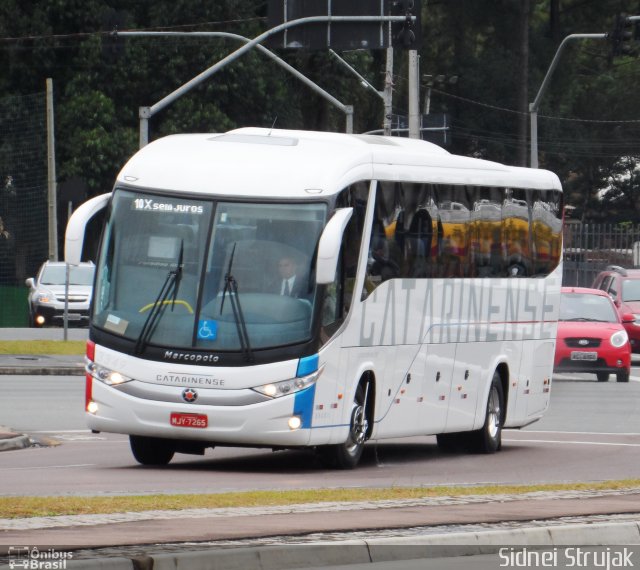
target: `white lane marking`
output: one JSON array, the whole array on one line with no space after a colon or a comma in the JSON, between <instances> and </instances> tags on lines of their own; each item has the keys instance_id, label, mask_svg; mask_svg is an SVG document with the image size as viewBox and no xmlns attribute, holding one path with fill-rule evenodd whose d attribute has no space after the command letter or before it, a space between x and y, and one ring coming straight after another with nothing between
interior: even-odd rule
<instances>
[{"instance_id":1,"label":"white lane marking","mask_svg":"<svg viewBox=\"0 0 640 570\"><path fill-rule=\"evenodd\" d=\"M38 466L20 467L16 467L0 468L0 471L25 470L44 469L64 469L68 468L85 467L94 466L97 464L71 464L67 465L54 465Z\"/></svg>"},{"instance_id":2,"label":"white lane marking","mask_svg":"<svg viewBox=\"0 0 640 570\"><path fill-rule=\"evenodd\" d=\"M522 430L506 428L503 433L516 433L539 434L572 434L587 435L620 436L640 436L640 432L595 432L573 431L563 431L541 430Z\"/></svg>"},{"instance_id":3,"label":"white lane marking","mask_svg":"<svg viewBox=\"0 0 640 570\"><path fill-rule=\"evenodd\" d=\"M563 444L586 445L614 446L640 447L640 443L635 444L633 443L616 443L600 442L578 441L545 440L525 439L504 439L503 441L518 443L526 442L527 443L540 443Z\"/></svg>"},{"instance_id":4,"label":"white lane marking","mask_svg":"<svg viewBox=\"0 0 640 570\"><path fill-rule=\"evenodd\" d=\"M49 430L33 431L29 431L29 433L43 434L64 433L87 433L85 434L92 433L90 430L83 429L85 430Z\"/></svg>"}]
</instances>

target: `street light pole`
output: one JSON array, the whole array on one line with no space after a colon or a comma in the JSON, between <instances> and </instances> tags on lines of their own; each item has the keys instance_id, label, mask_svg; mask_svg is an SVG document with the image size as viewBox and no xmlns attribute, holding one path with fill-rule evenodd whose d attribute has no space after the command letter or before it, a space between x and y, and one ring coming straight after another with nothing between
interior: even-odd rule
<instances>
[{"instance_id":1,"label":"street light pole","mask_svg":"<svg viewBox=\"0 0 640 570\"><path fill-rule=\"evenodd\" d=\"M326 99L344 113L346 118L346 132L350 134L353 130L353 106L343 104L311 80L262 45L258 44L257 49L307 85L317 93ZM125 37L182 37L186 38L203 37L208 38L212 37L233 39L247 43L251 41L249 38L236 34L224 32L125 32L117 32L117 35ZM145 106L139 107L139 145L141 149L148 144L149 132L149 119L161 108L157 102L153 107ZM173 101L168 95L160 102L165 102L165 105Z\"/></svg>"},{"instance_id":2,"label":"street light pole","mask_svg":"<svg viewBox=\"0 0 640 570\"><path fill-rule=\"evenodd\" d=\"M562 51L569 41L580 39L607 39L609 34L603 33L598 34L572 34L564 38L557 50L536 96L534 100L529 106L530 118L531 123L530 166L533 168L538 168L538 144L537 115L541 99L548 85L550 78L558 63Z\"/></svg>"},{"instance_id":3,"label":"street light pole","mask_svg":"<svg viewBox=\"0 0 640 570\"><path fill-rule=\"evenodd\" d=\"M144 107L140 109L141 128L148 128L148 119L228 64L232 62L260 44L271 36L294 26L328 22L358 22L362 23L371 22L406 22L409 16L311 16L285 22L268 30L250 40L241 36L236 36L245 44L178 88L150 107ZM330 97L345 113L347 121L347 131L352 128L353 120L353 106L345 106L321 89L320 94L326 97ZM215 34L223 35L219 32L172 32L155 32L159 35L211 35ZM154 32L113 32L115 36L134 35L150 35ZM148 140L148 133L141 132L140 141ZM266 50L270 57L279 59L271 51ZM305 77L309 84L319 88ZM411 21L415 21L415 16L410 16Z\"/></svg>"}]
</instances>

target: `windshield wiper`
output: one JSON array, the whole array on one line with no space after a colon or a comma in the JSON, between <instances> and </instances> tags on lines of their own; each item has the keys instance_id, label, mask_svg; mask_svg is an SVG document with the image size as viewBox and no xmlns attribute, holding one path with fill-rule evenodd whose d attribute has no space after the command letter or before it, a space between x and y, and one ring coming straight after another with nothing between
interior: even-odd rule
<instances>
[{"instance_id":1,"label":"windshield wiper","mask_svg":"<svg viewBox=\"0 0 640 570\"><path fill-rule=\"evenodd\" d=\"M176 269L174 273L173 285L174 285L173 291L172 302L172 312L174 309L178 291L181 281L183 270L184 244L184 240L181 240L181 245Z\"/></svg>"},{"instance_id":2,"label":"windshield wiper","mask_svg":"<svg viewBox=\"0 0 640 570\"><path fill-rule=\"evenodd\" d=\"M171 303L173 312L182 275L184 247L184 241L181 241L180 250L175 270L169 270L164 282L152 307L144 323L139 336L136 342L135 350L135 354L140 354L144 349L148 341L152 335L165 307L168 298L172 293L172 298Z\"/></svg>"},{"instance_id":3,"label":"windshield wiper","mask_svg":"<svg viewBox=\"0 0 640 570\"><path fill-rule=\"evenodd\" d=\"M249 337L246 326L246 322L242 310L238 294L238 285L236 280L231 273L236 246L236 241L234 243L229 262L227 271L224 278L225 281L220 308L220 314L222 315L225 300L228 292L230 292L229 296L233 314L242 351L247 361L252 363L253 357Z\"/></svg>"}]
</instances>

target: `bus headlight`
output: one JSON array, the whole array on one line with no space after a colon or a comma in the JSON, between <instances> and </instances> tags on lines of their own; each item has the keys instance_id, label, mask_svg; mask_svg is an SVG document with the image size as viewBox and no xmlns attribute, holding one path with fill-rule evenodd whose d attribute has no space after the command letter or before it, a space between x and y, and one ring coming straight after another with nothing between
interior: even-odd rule
<instances>
[{"instance_id":1,"label":"bus headlight","mask_svg":"<svg viewBox=\"0 0 640 570\"><path fill-rule=\"evenodd\" d=\"M277 398L298 392L307 388L315 383L322 372L323 367L305 376L290 379L278 382L271 383L251 388L255 391L272 398Z\"/></svg>"},{"instance_id":2,"label":"bus headlight","mask_svg":"<svg viewBox=\"0 0 640 570\"><path fill-rule=\"evenodd\" d=\"M116 371L111 370L105 367L97 365L94 362L88 361L86 367L86 371L95 379L108 385L118 385L134 380Z\"/></svg>"},{"instance_id":3,"label":"bus headlight","mask_svg":"<svg viewBox=\"0 0 640 570\"><path fill-rule=\"evenodd\" d=\"M617 348L622 347L628 340L628 336L626 330L622 330L613 334L610 338L611 345Z\"/></svg>"}]
</instances>

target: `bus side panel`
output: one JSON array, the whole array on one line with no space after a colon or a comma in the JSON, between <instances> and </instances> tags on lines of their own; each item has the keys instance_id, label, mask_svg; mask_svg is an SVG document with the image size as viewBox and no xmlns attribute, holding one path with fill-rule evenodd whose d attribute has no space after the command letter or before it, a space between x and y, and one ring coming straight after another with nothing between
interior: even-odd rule
<instances>
[{"instance_id":1,"label":"bus side panel","mask_svg":"<svg viewBox=\"0 0 640 570\"><path fill-rule=\"evenodd\" d=\"M346 441L348 433L348 420L351 408L347 393L351 388L351 377L349 373L347 355L340 345L340 337L338 337L323 347L320 354L320 365L323 369L316 385L316 391L313 409L313 415L310 445L322 445Z\"/></svg>"},{"instance_id":2,"label":"bus side panel","mask_svg":"<svg viewBox=\"0 0 640 570\"><path fill-rule=\"evenodd\" d=\"M424 406L421 377L424 373L424 366L421 373L414 375L412 364L415 364L417 347L413 345L402 345L395 348L386 346L377 349L387 354L387 365L383 380L379 385L379 393L376 417L377 422L376 437L383 438L410 436L420 434L420 423L419 418Z\"/></svg>"},{"instance_id":3,"label":"bus side panel","mask_svg":"<svg viewBox=\"0 0 640 570\"><path fill-rule=\"evenodd\" d=\"M532 377L527 408L527 415L529 419L537 418L541 417L548 407L550 398L550 392L552 372L552 365L555 348L555 340L538 341L534 350Z\"/></svg>"},{"instance_id":4,"label":"bus side panel","mask_svg":"<svg viewBox=\"0 0 640 570\"><path fill-rule=\"evenodd\" d=\"M526 415L526 411L527 401L522 388L525 383L523 377L533 355L525 351L523 341L519 340L507 344L505 348L506 361L508 364L508 372L509 376L508 381L507 392L505 395L505 422L504 427L516 426L521 424ZM480 427L477 423L475 427Z\"/></svg>"},{"instance_id":5,"label":"bus side panel","mask_svg":"<svg viewBox=\"0 0 640 570\"><path fill-rule=\"evenodd\" d=\"M500 343L466 343L455 345L455 363L453 371L449 406L445 431L448 432L465 431L473 429L476 418L476 406L478 399L478 394L483 394L485 390L486 379L489 374L489 380L493 372L489 372L494 358L495 351Z\"/></svg>"},{"instance_id":6,"label":"bus side panel","mask_svg":"<svg viewBox=\"0 0 640 570\"><path fill-rule=\"evenodd\" d=\"M451 388L455 359L456 346L451 344L428 345L424 344L420 353L425 355L424 363L423 390L425 399L423 411L420 418L420 425L421 433L428 434L436 434L444 432L446 424L451 392Z\"/></svg>"},{"instance_id":7,"label":"bus side panel","mask_svg":"<svg viewBox=\"0 0 640 570\"><path fill-rule=\"evenodd\" d=\"M540 418L548 406L550 398L551 378L551 365L549 359L555 349L555 343L551 340L534 339L522 341L522 352L518 374L510 379L510 392L505 427L520 427Z\"/></svg>"}]
</instances>

